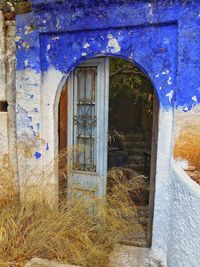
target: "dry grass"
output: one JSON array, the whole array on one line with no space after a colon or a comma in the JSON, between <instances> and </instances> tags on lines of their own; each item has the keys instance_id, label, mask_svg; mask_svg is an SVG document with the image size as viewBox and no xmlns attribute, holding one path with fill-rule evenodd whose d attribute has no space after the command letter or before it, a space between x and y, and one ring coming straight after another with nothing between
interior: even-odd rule
<instances>
[{"instance_id":1,"label":"dry grass","mask_svg":"<svg viewBox=\"0 0 200 267\"><path fill-rule=\"evenodd\" d=\"M34 187L34 190L30 191L28 185L24 190L24 196L29 195L29 198L24 197L20 202L14 180L15 174L15 170L13 169L8 157L5 157L1 163L0 178L0 186L1 190L0 201L0 267L11 267L24 266L25 263L33 257L39 257L66 263L76 264L89 267L102 266L100 267L108 266L108 259L113 248L120 240L123 235L132 228L138 228L136 210L130 198L129 190L130 184L128 184L115 173L111 174L116 181L110 189L106 202L101 201L97 199L92 199L92 205L96 205L96 211L94 216L83 207L91 205L91 199L87 198L81 196L73 201L62 204L59 209L50 205L46 200L41 188ZM135 218L130 225L129 218ZM33 178L33 172L29 175ZM42 175L41 179L45 179Z\"/></svg>"}]
</instances>

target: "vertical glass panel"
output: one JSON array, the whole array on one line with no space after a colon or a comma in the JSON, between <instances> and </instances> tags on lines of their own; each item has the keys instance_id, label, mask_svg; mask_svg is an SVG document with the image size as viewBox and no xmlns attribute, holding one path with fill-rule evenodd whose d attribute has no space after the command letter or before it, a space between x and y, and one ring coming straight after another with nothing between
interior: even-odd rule
<instances>
[{"instance_id":1,"label":"vertical glass panel","mask_svg":"<svg viewBox=\"0 0 200 267\"><path fill-rule=\"evenodd\" d=\"M96 147L96 101L96 81L97 67L80 67L75 70L74 80L75 78L74 95L74 117L73 121L74 125L74 143L75 147L74 160L74 169L77 170L95 172L96 170L96 159L95 155Z\"/></svg>"}]
</instances>

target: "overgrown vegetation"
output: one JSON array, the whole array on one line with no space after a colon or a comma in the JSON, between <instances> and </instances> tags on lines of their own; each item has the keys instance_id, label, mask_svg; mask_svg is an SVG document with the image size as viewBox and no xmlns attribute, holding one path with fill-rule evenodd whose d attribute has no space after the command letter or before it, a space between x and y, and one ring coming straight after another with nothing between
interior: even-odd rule
<instances>
[{"instance_id":1,"label":"overgrown vegetation","mask_svg":"<svg viewBox=\"0 0 200 267\"><path fill-rule=\"evenodd\" d=\"M1 163L0 178L0 187L1 191L0 198L0 266L4 267L20 267L33 257L39 257L66 263L76 264L89 267L102 266L109 266L109 256L113 248L128 231L137 231L141 228L137 222L136 210L129 193L130 185L134 186L137 182L137 178L132 179L132 182L123 179L123 174L113 170L109 174L112 185L108 191L108 196L106 202L95 198L90 198L90 195L73 198L73 201L63 202L59 209L48 201L52 193L52 189L47 186L47 181L44 175L38 176L39 174L35 172L35 178L33 171L26 169L26 176L27 182L23 184L23 197L19 200L18 190L15 179L15 171L7 156L5 156ZM95 204L95 214L88 211L87 207ZM38 188L31 182L35 179L42 182ZM47 176L49 180L52 166L47 166L48 171ZM67 153L63 153L64 157Z\"/></svg>"},{"instance_id":2,"label":"overgrown vegetation","mask_svg":"<svg viewBox=\"0 0 200 267\"><path fill-rule=\"evenodd\" d=\"M153 97L153 93L151 81L149 79L141 70L130 61L125 60L120 58L116 58L112 57L110 61L110 87L109 96L111 101L117 97L123 95L127 95L133 102L137 102L138 100L142 100L146 107L148 113L152 113Z\"/></svg>"}]
</instances>

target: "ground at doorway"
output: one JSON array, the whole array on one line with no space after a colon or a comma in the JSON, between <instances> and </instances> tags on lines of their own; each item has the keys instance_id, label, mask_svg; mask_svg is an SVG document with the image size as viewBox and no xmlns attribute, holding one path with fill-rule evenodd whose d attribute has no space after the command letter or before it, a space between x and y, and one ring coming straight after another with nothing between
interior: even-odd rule
<instances>
[{"instance_id":1,"label":"ground at doorway","mask_svg":"<svg viewBox=\"0 0 200 267\"><path fill-rule=\"evenodd\" d=\"M62 264L54 261L50 261L45 259L38 258L34 258L30 260L24 267L81 267L76 265Z\"/></svg>"},{"instance_id":2,"label":"ground at doorway","mask_svg":"<svg viewBox=\"0 0 200 267\"><path fill-rule=\"evenodd\" d=\"M135 247L127 246L122 245L117 247L112 254L110 258L110 266L113 267L160 267L164 267L160 261L156 259L155 258L151 253L150 249L146 248Z\"/></svg>"}]
</instances>

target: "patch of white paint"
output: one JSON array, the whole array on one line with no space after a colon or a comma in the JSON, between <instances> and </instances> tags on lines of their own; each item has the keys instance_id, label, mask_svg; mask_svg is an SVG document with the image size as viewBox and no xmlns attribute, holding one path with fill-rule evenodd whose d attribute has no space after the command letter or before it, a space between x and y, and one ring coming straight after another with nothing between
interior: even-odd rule
<instances>
[{"instance_id":1,"label":"patch of white paint","mask_svg":"<svg viewBox=\"0 0 200 267\"><path fill-rule=\"evenodd\" d=\"M25 67L27 67L29 63L28 59L27 58L24 62Z\"/></svg>"},{"instance_id":2,"label":"patch of white paint","mask_svg":"<svg viewBox=\"0 0 200 267\"><path fill-rule=\"evenodd\" d=\"M180 158L181 159L177 159L175 160L176 166L177 166L182 169L185 170L187 170L189 165L187 160L182 159Z\"/></svg>"},{"instance_id":3,"label":"patch of white paint","mask_svg":"<svg viewBox=\"0 0 200 267\"><path fill-rule=\"evenodd\" d=\"M167 83L168 81L168 85L171 85L172 83L172 79L173 78L169 77Z\"/></svg>"},{"instance_id":4,"label":"patch of white paint","mask_svg":"<svg viewBox=\"0 0 200 267\"><path fill-rule=\"evenodd\" d=\"M161 75L159 74L157 74L156 73L155 78L157 78Z\"/></svg>"},{"instance_id":5,"label":"patch of white paint","mask_svg":"<svg viewBox=\"0 0 200 267\"><path fill-rule=\"evenodd\" d=\"M53 40L59 40L61 38L58 36L56 36L51 39Z\"/></svg>"},{"instance_id":6,"label":"patch of white paint","mask_svg":"<svg viewBox=\"0 0 200 267\"><path fill-rule=\"evenodd\" d=\"M111 50L111 53L116 53L120 52L121 48L119 44L117 39L113 37L113 36L112 34L108 34L107 37L109 40L107 45L107 49Z\"/></svg>"},{"instance_id":7,"label":"patch of white paint","mask_svg":"<svg viewBox=\"0 0 200 267\"><path fill-rule=\"evenodd\" d=\"M163 73L161 74L165 75L169 74L169 70L166 70L161 72Z\"/></svg>"},{"instance_id":8,"label":"patch of white paint","mask_svg":"<svg viewBox=\"0 0 200 267\"><path fill-rule=\"evenodd\" d=\"M169 78L167 82L170 86L172 83L172 77L169 77Z\"/></svg>"},{"instance_id":9,"label":"patch of white paint","mask_svg":"<svg viewBox=\"0 0 200 267\"><path fill-rule=\"evenodd\" d=\"M171 161L173 137L173 109L166 111L160 108L159 112L158 129L158 140L156 168L155 187L154 213L153 228L152 247L152 252L159 258L163 260L163 264L167 266L167 262L168 242L170 230L170 214L171 182L172 184L171 175Z\"/></svg>"},{"instance_id":10,"label":"patch of white paint","mask_svg":"<svg viewBox=\"0 0 200 267\"><path fill-rule=\"evenodd\" d=\"M197 102L197 97L195 96L193 96L192 99L194 102Z\"/></svg>"},{"instance_id":11,"label":"patch of white paint","mask_svg":"<svg viewBox=\"0 0 200 267\"><path fill-rule=\"evenodd\" d=\"M169 98L169 102L171 103L173 97L174 91L172 89L170 92L165 95Z\"/></svg>"},{"instance_id":12,"label":"patch of white paint","mask_svg":"<svg viewBox=\"0 0 200 267\"><path fill-rule=\"evenodd\" d=\"M148 3L149 14L150 18L150 23L153 23L153 8L151 3Z\"/></svg>"},{"instance_id":13,"label":"patch of white paint","mask_svg":"<svg viewBox=\"0 0 200 267\"><path fill-rule=\"evenodd\" d=\"M56 28L59 29L61 28L60 21L58 18L56 21Z\"/></svg>"},{"instance_id":14,"label":"patch of white paint","mask_svg":"<svg viewBox=\"0 0 200 267\"><path fill-rule=\"evenodd\" d=\"M83 47L86 49L90 47L90 45L87 41L86 43L84 43Z\"/></svg>"},{"instance_id":15,"label":"patch of white paint","mask_svg":"<svg viewBox=\"0 0 200 267\"><path fill-rule=\"evenodd\" d=\"M49 51L51 47L51 45L49 43L47 46L47 51Z\"/></svg>"},{"instance_id":16,"label":"patch of white paint","mask_svg":"<svg viewBox=\"0 0 200 267\"><path fill-rule=\"evenodd\" d=\"M83 56L87 56L87 53L83 52L82 55Z\"/></svg>"}]
</instances>

